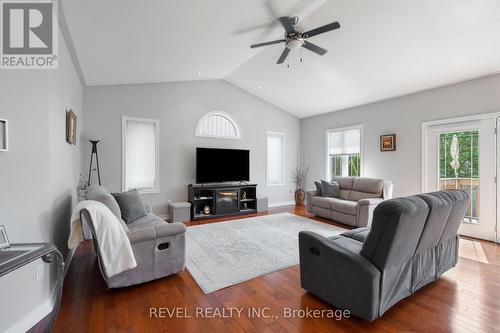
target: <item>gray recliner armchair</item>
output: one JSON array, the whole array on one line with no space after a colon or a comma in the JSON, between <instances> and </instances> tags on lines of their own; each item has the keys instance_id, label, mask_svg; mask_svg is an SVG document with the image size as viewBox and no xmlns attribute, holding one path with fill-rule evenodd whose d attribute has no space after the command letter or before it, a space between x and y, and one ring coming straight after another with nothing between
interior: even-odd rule
<instances>
[{"instance_id":1,"label":"gray recliner armchair","mask_svg":"<svg viewBox=\"0 0 500 333\"><path fill-rule=\"evenodd\" d=\"M87 192L87 199L101 202L108 207L119 220L129 239L137 264L136 268L120 273L108 279L100 256L99 245L96 240L95 234L88 211L82 210L82 220L88 224L93 234L94 247L98 258L99 268L108 288L117 288L130 286L146 282L174 274L184 270L185 262L185 236L186 226L182 223L168 223L151 213L151 208L146 206L147 215L128 224L122 220L119 207L112 195L102 186L92 186Z\"/></svg>"},{"instance_id":2,"label":"gray recliner armchair","mask_svg":"<svg viewBox=\"0 0 500 333\"><path fill-rule=\"evenodd\" d=\"M446 190L438 192L388 200L381 203L375 209L372 227L355 229L333 237L324 237L314 233L305 231L299 234L301 284L304 289L338 308L349 310L354 315L370 321L379 317L395 304L429 283L438 279L444 273L456 265L458 257L458 229L466 211L469 200L468 193L460 190Z\"/></svg>"}]
</instances>

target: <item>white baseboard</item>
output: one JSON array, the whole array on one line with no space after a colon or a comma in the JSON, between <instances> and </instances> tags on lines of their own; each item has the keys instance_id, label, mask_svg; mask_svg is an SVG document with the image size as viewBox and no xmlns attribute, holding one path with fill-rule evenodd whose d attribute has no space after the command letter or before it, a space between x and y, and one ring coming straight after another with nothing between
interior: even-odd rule
<instances>
[{"instance_id":1,"label":"white baseboard","mask_svg":"<svg viewBox=\"0 0 500 333\"><path fill-rule=\"evenodd\" d=\"M54 307L55 303L56 292L55 287L51 293L50 297L44 302L38 306L35 310L28 314L24 317L18 322L6 330L5 333L25 333L38 323L50 313L51 313Z\"/></svg>"},{"instance_id":2,"label":"white baseboard","mask_svg":"<svg viewBox=\"0 0 500 333\"><path fill-rule=\"evenodd\" d=\"M282 206L295 205L295 201L287 201L283 202L279 202L269 203L268 207L278 207Z\"/></svg>"}]
</instances>

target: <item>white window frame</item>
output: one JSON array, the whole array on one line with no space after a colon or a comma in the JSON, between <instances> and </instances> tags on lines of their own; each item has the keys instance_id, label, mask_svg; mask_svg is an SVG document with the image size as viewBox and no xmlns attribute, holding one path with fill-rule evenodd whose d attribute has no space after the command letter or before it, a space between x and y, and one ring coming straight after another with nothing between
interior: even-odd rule
<instances>
[{"instance_id":1,"label":"white window frame","mask_svg":"<svg viewBox=\"0 0 500 333\"><path fill-rule=\"evenodd\" d=\"M141 189L137 191L141 194L155 194L160 193L160 121L155 119L142 118L134 117L123 116L122 119L122 191L131 190L126 187L126 153L127 121L133 121L149 123L153 123L155 126L155 184L154 188L150 189Z\"/></svg>"},{"instance_id":2,"label":"white window frame","mask_svg":"<svg viewBox=\"0 0 500 333\"><path fill-rule=\"evenodd\" d=\"M285 157L286 145L286 137L284 132L270 131L266 131L265 151L266 167L266 186L268 187L283 186L285 185L285 175L286 165L285 167L286 161ZM283 177L282 178L282 182L278 183L270 183L268 179L268 164L269 162L267 156L268 158L268 138L271 136L281 136L282 138L282 173Z\"/></svg>"},{"instance_id":3,"label":"white window frame","mask_svg":"<svg viewBox=\"0 0 500 333\"><path fill-rule=\"evenodd\" d=\"M330 133L341 132L352 130L360 130L360 160L361 158L360 167L360 176L364 176L364 155L363 132L363 123L355 125L337 128L327 129L325 131L324 153L325 163L325 180L330 181L331 179L329 169L330 171L329 136Z\"/></svg>"},{"instance_id":4,"label":"white window frame","mask_svg":"<svg viewBox=\"0 0 500 333\"><path fill-rule=\"evenodd\" d=\"M195 128L195 137L208 138L231 139L238 140L242 139L241 131L235 119L229 114L225 112L219 111L213 111L203 115L200 119L199 119ZM203 122L203 121L212 116L219 116L227 119L231 123L235 130L236 136L213 135L205 135L199 134L199 129Z\"/></svg>"}]
</instances>

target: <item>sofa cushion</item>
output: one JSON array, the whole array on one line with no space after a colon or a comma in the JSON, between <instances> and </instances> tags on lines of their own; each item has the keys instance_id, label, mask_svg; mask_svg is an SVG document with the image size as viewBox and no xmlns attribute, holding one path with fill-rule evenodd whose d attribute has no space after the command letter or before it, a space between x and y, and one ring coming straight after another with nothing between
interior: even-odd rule
<instances>
[{"instance_id":1,"label":"sofa cushion","mask_svg":"<svg viewBox=\"0 0 500 333\"><path fill-rule=\"evenodd\" d=\"M333 177L332 181L333 180L339 182L341 191L342 190L352 190L355 177Z\"/></svg>"},{"instance_id":2,"label":"sofa cushion","mask_svg":"<svg viewBox=\"0 0 500 333\"><path fill-rule=\"evenodd\" d=\"M356 177L353 182L353 186L352 190L355 191L365 192L369 193L380 194L383 192L384 182L382 179L363 177Z\"/></svg>"},{"instance_id":3,"label":"sofa cushion","mask_svg":"<svg viewBox=\"0 0 500 333\"><path fill-rule=\"evenodd\" d=\"M126 223L122 220L120 207L117 202L109 191L103 187L98 185L92 185L87 188L86 194L87 192L87 200L94 200L102 203L116 216L126 233L130 231Z\"/></svg>"},{"instance_id":4,"label":"sofa cushion","mask_svg":"<svg viewBox=\"0 0 500 333\"><path fill-rule=\"evenodd\" d=\"M322 196L322 187L321 182L314 182L314 183L316 187L316 192L318 196Z\"/></svg>"},{"instance_id":5,"label":"sofa cushion","mask_svg":"<svg viewBox=\"0 0 500 333\"><path fill-rule=\"evenodd\" d=\"M407 197L387 200L381 203L375 208L371 230L367 237L360 254L368 259L380 270L390 266L407 260L414 255L429 213L429 207L423 199L417 196L411 196Z\"/></svg>"},{"instance_id":6,"label":"sofa cushion","mask_svg":"<svg viewBox=\"0 0 500 333\"><path fill-rule=\"evenodd\" d=\"M119 205L121 210L122 219L128 224L142 217L146 216L146 212L143 204L140 198L137 190L131 190L126 192L120 193L113 193L113 197L115 198Z\"/></svg>"},{"instance_id":7,"label":"sofa cushion","mask_svg":"<svg viewBox=\"0 0 500 333\"><path fill-rule=\"evenodd\" d=\"M351 190L342 190L341 188L340 193L340 199L345 200L349 200L350 194L351 194Z\"/></svg>"},{"instance_id":8,"label":"sofa cushion","mask_svg":"<svg viewBox=\"0 0 500 333\"><path fill-rule=\"evenodd\" d=\"M330 200L331 199L333 199L334 198L314 196L316 197L311 197L311 201L312 205L318 207L327 209L331 209Z\"/></svg>"},{"instance_id":9,"label":"sofa cushion","mask_svg":"<svg viewBox=\"0 0 500 333\"><path fill-rule=\"evenodd\" d=\"M446 224L442 223L443 220L448 220L453 207L453 202L451 198L447 196L442 192L434 192L432 193L426 193L417 195L426 202L430 209L424 229L417 248L416 253L424 252L438 244Z\"/></svg>"},{"instance_id":10,"label":"sofa cushion","mask_svg":"<svg viewBox=\"0 0 500 333\"><path fill-rule=\"evenodd\" d=\"M167 222L162 219L159 217L153 214L148 214L144 216L137 219L129 224L128 225L131 231L151 226L155 226L160 225Z\"/></svg>"},{"instance_id":11,"label":"sofa cushion","mask_svg":"<svg viewBox=\"0 0 500 333\"><path fill-rule=\"evenodd\" d=\"M356 211L357 203L352 201L344 200L336 198L326 197L312 197L311 200L312 205L317 207L334 210L345 214L352 215L356 215Z\"/></svg>"},{"instance_id":12,"label":"sofa cushion","mask_svg":"<svg viewBox=\"0 0 500 333\"><path fill-rule=\"evenodd\" d=\"M364 199L373 198L379 198L383 197L384 181L380 179L371 178L363 177L356 177L353 182L353 186L348 200L357 201Z\"/></svg>"},{"instance_id":13,"label":"sofa cushion","mask_svg":"<svg viewBox=\"0 0 500 333\"><path fill-rule=\"evenodd\" d=\"M331 209L340 212L351 215L356 215L356 212L357 202L335 198L329 198L330 200L330 205Z\"/></svg>"},{"instance_id":14,"label":"sofa cushion","mask_svg":"<svg viewBox=\"0 0 500 333\"><path fill-rule=\"evenodd\" d=\"M340 196L340 186L338 182L337 181L327 182L328 181L321 180L322 194L323 197L328 197L339 198Z\"/></svg>"},{"instance_id":15,"label":"sofa cushion","mask_svg":"<svg viewBox=\"0 0 500 333\"><path fill-rule=\"evenodd\" d=\"M109 208L112 213L118 218L121 219L121 211L119 206L117 202L110 192L101 186L93 185L87 189L87 199L96 201L100 202Z\"/></svg>"},{"instance_id":16,"label":"sofa cushion","mask_svg":"<svg viewBox=\"0 0 500 333\"><path fill-rule=\"evenodd\" d=\"M359 201L364 199L368 199L381 198L383 197L382 193L378 194L371 193L365 192L351 191L350 195L349 196L349 200L354 201Z\"/></svg>"}]
</instances>

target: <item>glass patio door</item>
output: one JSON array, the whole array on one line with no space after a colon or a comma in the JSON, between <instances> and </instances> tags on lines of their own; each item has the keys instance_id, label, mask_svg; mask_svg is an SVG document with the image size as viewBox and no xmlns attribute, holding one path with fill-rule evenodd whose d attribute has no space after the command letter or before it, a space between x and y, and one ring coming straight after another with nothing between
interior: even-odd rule
<instances>
[{"instance_id":1,"label":"glass patio door","mask_svg":"<svg viewBox=\"0 0 500 333\"><path fill-rule=\"evenodd\" d=\"M461 130L439 133L439 179L438 186L439 190L450 189L459 189L467 191L469 194L470 200L463 223L479 224L479 201L480 197L479 166L479 129L472 129L470 130Z\"/></svg>"},{"instance_id":2,"label":"glass patio door","mask_svg":"<svg viewBox=\"0 0 500 333\"><path fill-rule=\"evenodd\" d=\"M496 184L496 118L465 122L444 124L430 126L427 133L427 146L425 150L427 165L426 191L449 189L459 189L469 192L470 202L463 221L459 229L461 235L494 241L496 236L496 221L497 217L496 204L497 193Z\"/></svg>"}]
</instances>

